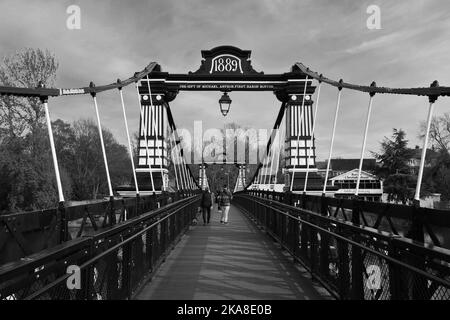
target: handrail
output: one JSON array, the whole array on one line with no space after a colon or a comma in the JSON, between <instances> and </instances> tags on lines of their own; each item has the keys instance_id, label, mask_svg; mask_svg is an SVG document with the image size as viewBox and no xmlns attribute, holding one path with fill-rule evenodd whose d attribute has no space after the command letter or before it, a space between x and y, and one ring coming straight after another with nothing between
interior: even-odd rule
<instances>
[{"instance_id":1,"label":"handrail","mask_svg":"<svg viewBox=\"0 0 450 320\"><path fill-rule=\"evenodd\" d=\"M425 245L424 244L395 234L377 230L371 227L360 225L358 225L348 221L345 222L336 218L328 216L324 216L312 211L305 209L293 206L273 200L261 198L269 203L269 205L259 200L252 200L263 205L269 206L273 203L290 211L291 210L306 213L319 219L327 221L334 224L341 225L354 230L358 230L374 237L383 238L388 241L394 239L397 241L408 243L408 245L413 245L422 250L428 251L427 250L450 259L450 250L445 248ZM285 212L274 206L271 206L272 209L282 214L289 216L307 224L311 224L309 222L293 216ZM262 199L258 197L245 194L241 194L240 196L251 198L255 198ZM355 243L354 245L361 246ZM327 232L329 231L321 230Z\"/></svg>"},{"instance_id":2,"label":"handrail","mask_svg":"<svg viewBox=\"0 0 450 320\"><path fill-rule=\"evenodd\" d=\"M450 250L432 247L398 236L363 226L354 218L351 222L328 216L324 206L320 209L322 214L280 202L285 200L279 198L275 199L260 197L256 194L240 193L234 197L236 205L251 216L272 237L298 262L306 268L313 278L323 285L332 295L339 299L414 299L448 300L450 291Z\"/></svg>"},{"instance_id":3,"label":"handrail","mask_svg":"<svg viewBox=\"0 0 450 320\"><path fill-rule=\"evenodd\" d=\"M79 266L80 270L82 270L93 264L95 262L106 256L134 240L154 227L178 212L183 209L190 205L196 201L198 196L196 196L185 204L178 207L172 212L143 229L124 240L108 249L93 257ZM30 300L34 299L38 297L50 289L65 281L72 274L65 274L49 284L25 298L25 300ZM92 239L95 237L91 237Z\"/></svg>"},{"instance_id":4,"label":"handrail","mask_svg":"<svg viewBox=\"0 0 450 320\"><path fill-rule=\"evenodd\" d=\"M61 245L38 253L22 261L17 261L0 267L0 292L2 300L9 297L20 299L34 299L42 296L61 299L65 293L70 298L92 299L92 292L97 292L94 270L103 259L107 259L121 248L123 249L120 260L123 265L122 276L127 278L116 279L122 283L111 290L119 290L122 298L130 298L142 284L140 280L144 279L153 268L157 268L170 248L176 244L177 239L186 231L197 211L196 205L201 197L197 194L151 211L91 235L68 241ZM66 273L66 266L76 264L89 280L89 284L83 282L83 290L73 291L67 288L65 282L71 275ZM140 239L145 233L147 239L152 231L156 238L149 243L145 242L146 249L144 253L133 250L133 245L138 245ZM131 270L132 260L139 266L146 264L146 270ZM28 280L43 285L28 292L26 288L30 286ZM152 257L150 261L136 260L142 258L139 253ZM108 298L116 299L114 293L109 292L113 280L108 286ZM139 273L140 281L132 283L131 279L137 275L135 271ZM102 276L120 276L110 269L110 274ZM154 230L159 225L162 229ZM124 285L126 287L125 291L121 291ZM44 281L50 278L50 283ZM161 232L161 238L157 233ZM25 291L19 291L23 287Z\"/></svg>"},{"instance_id":5,"label":"handrail","mask_svg":"<svg viewBox=\"0 0 450 320\"><path fill-rule=\"evenodd\" d=\"M439 278L427 273L422 270L407 264L399 260L393 258L389 256L364 245L352 240L345 237L337 233L328 230L317 225L300 218L292 215L281 210L275 207L257 200L254 201L264 206L268 207L277 212L300 222L309 226L317 230L332 236L345 242L353 246L357 247L373 254L391 262L401 266L412 271L420 274L430 279L448 287L450 287L450 282L444 279ZM390 240L392 241L396 241L398 237L393 236ZM445 256L450 259L450 250L445 250L449 252ZM292 209L296 209L299 211L307 211L302 209L293 207ZM378 236L380 235L374 232L373 236ZM336 221L336 223L342 224L342 222ZM433 249L427 249L433 251ZM313 212L309 212L313 214ZM329 218L330 220L333 218Z\"/></svg>"},{"instance_id":6,"label":"handrail","mask_svg":"<svg viewBox=\"0 0 450 320\"><path fill-rule=\"evenodd\" d=\"M39 256L45 255L45 251L51 252L51 254L55 254L73 245L78 245L87 239L107 236L110 232L115 232L119 229L123 229L147 219L151 216L156 216L181 204L198 197L198 195L181 199L179 201L168 204L167 206L158 208L115 225L105 230L100 230L91 235L72 239L56 246L39 252L30 256L40 255ZM39 264L38 259L34 259L29 257L26 257L22 260L10 262L0 266L0 277L14 269L25 268L30 265L33 266Z\"/></svg>"}]
</instances>

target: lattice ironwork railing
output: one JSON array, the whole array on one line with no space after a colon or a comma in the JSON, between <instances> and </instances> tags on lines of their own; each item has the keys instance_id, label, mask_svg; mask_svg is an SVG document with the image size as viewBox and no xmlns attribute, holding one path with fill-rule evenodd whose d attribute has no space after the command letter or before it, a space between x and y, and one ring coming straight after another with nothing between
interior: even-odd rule
<instances>
[{"instance_id":1,"label":"lattice ironwork railing","mask_svg":"<svg viewBox=\"0 0 450 320\"><path fill-rule=\"evenodd\" d=\"M0 265L17 260L23 257L52 247L65 241L92 234L97 231L147 212L192 195L196 193L196 191L185 193L164 193L141 197L105 200L87 204L68 206L67 207L5 215L0 215Z\"/></svg>"},{"instance_id":2,"label":"lattice ironwork railing","mask_svg":"<svg viewBox=\"0 0 450 320\"><path fill-rule=\"evenodd\" d=\"M267 199L273 200L339 219L345 221L350 221L363 226L405 237L416 241L450 249L450 220L448 211L404 205L366 201L354 199L341 199L314 195L291 193L279 193L267 191L248 191L249 194Z\"/></svg>"},{"instance_id":3,"label":"lattice ironwork railing","mask_svg":"<svg viewBox=\"0 0 450 320\"><path fill-rule=\"evenodd\" d=\"M200 195L194 195L135 217L111 227L88 236L77 238L27 257L21 261L14 262L0 266L0 300L33 299L84 299L91 300L130 299L138 290L164 259L167 254L187 229L197 214L197 210L200 199ZM79 266L81 289L69 289L67 283L70 276L67 272L67 267L72 265Z\"/></svg>"},{"instance_id":4,"label":"lattice ironwork railing","mask_svg":"<svg viewBox=\"0 0 450 320\"><path fill-rule=\"evenodd\" d=\"M324 215L305 209L279 202L279 194L263 198L248 192L238 193L234 198L235 203L248 214L285 248L293 257L307 268L313 277L318 280L336 297L340 299L388 300L450 300L450 250L426 245L398 235L336 218L331 215ZM327 213L328 208L324 206L320 209Z\"/></svg>"}]
</instances>

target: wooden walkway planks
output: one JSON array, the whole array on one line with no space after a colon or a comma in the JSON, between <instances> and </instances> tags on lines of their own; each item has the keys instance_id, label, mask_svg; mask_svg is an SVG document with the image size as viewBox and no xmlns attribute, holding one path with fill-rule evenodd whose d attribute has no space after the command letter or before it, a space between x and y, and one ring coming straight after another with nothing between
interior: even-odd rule
<instances>
[{"instance_id":1,"label":"wooden walkway planks","mask_svg":"<svg viewBox=\"0 0 450 320\"><path fill-rule=\"evenodd\" d=\"M211 224L204 226L202 220L188 232L170 254L155 275L152 281L146 284L136 298L140 300L155 300L162 299L166 300L231 299L271 299L275 300L302 299L328 299L329 295L322 289L311 282L309 274L297 265L280 250L270 237L262 232L246 217L236 207L232 206L229 215L229 225L220 224L220 214L214 209L212 213Z\"/></svg>"}]
</instances>

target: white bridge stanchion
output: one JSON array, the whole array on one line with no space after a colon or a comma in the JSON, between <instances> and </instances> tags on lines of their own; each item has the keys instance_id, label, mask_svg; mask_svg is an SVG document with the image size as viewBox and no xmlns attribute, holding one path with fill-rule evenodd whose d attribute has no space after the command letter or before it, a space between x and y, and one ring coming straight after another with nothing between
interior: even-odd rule
<instances>
[{"instance_id":1,"label":"white bridge stanchion","mask_svg":"<svg viewBox=\"0 0 450 320\"><path fill-rule=\"evenodd\" d=\"M365 128L362 145L358 171L357 181L356 185L355 196L358 196L359 192L360 181L361 175L364 156L365 150L368 131L371 113L372 107L373 98L375 94L376 93L372 92L370 94L368 109L366 119ZM376 86L376 82L372 82L371 86L374 87Z\"/></svg>"},{"instance_id":2,"label":"white bridge stanchion","mask_svg":"<svg viewBox=\"0 0 450 320\"><path fill-rule=\"evenodd\" d=\"M278 176L279 165L280 163L281 151L284 145L282 140L286 133L286 124L284 120L284 124L280 125L280 132L278 142L279 143L278 154L275 172L274 183L276 185L278 181L277 174ZM285 110L284 117L286 116L287 108ZM281 126L282 126L283 130L281 130Z\"/></svg>"},{"instance_id":3,"label":"white bridge stanchion","mask_svg":"<svg viewBox=\"0 0 450 320\"><path fill-rule=\"evenodd\" d=\"M176 144L177 148L177 153L180 169L182 181L184 182L184 186L181 188L186 189L188 189L188 181L185 169L183 158L181 152L182 154L182 150L180 145L178 144L181 144L181 141ZM175 132L174 134L174 139L175 137Z\"/></svg>"},{"instance_id":4,"label":"white bridge stanchion","mask_svg":"<svg viewBox=\"0 0 450 320\"><path fill-rule=\"evenodd\" d=\"M421 155L421 159L419 169L418 176L415 193L414 200L419 201L420 199L420 193L424 167L426 157L426 153L428 145L430 128L433 114L434 104L438 96L429 96L429 106L425 136ZM430 87L438 87L439 85L438 81L434 81Z\"/></svg>"},{"instance_id":5,"label":"white bridge stanchion","mask_svg":"<svg viewBox=\"0 0 450 320\"><path fill-rule=\"evenodd\" d=\"M270 148L265 160L265 168L263 178L263 184L266 185L267 178L269 169L269 165L271 154L273 154L273 149L272 151L273 143L271 147L272 148ZM269 180L270 182L270 177Z\"/></svg>"},{"instance_id":6,"label":"white bridge stanchion","mask_svg":"<svg viewBox=\"0 0 450 320\"><path fill-rule=\"evenodd\" d=\"M336 106L334 120L332 132L331 143L330 141L329 155L327 165L326 174L323 189L323 193L325 196L327 184L328 181L329 171L331 159L333 147L335 135L335 131L337 122L338 115L340 104L341 95L342 91L342 87L338 87L338 93ZM341 83L343 82L342 78L339 82Z\"/></svg>"},{"instance_id":7,"label":"white bridge stanchion","mask_svg":"<svg viewBox=\"0 0 450 320\"><path fill-rule=\"evenodd\" d=\"M56 151L55 147L53 134L51 125L51 121L49 112L48 107L48 98L44 99L41 99L42 102L44 107L45 113L50 144L52 156L57 185L59 201L60 203L65 201L63 192L62 187L59 168Z\"/></svg>"},{"instance_id":8,"label":"white bridge stanchion","mask_svg":"<svg viewBox=\"0 0 450 320\"><path fill-rule=\"evenodd\" d=\"M175 135L175 130L172 131L174 139L174 142L177 147L178 152L177 154L179 158L180 172L182 182L184 179L184 188L188 190L191 186L189 178L188 170L187 169L187 165L185 162L184 155L182 154L183 150L181 146L181 141L177 135ZM178 139L178 144L177 141L177 137Z\"/></svg>"},{"instance_id":9,"label":"white bridge stanchion","mask_svg":"<svg viewBox=\"0 0 450 320\"><path fill-rule=\"evenodd\" d=\"M275 150L272 150L272 155L270 167L269 182L269 188L272 181L272 174L273 164L275 160L275 154L276 154ZM278 128L276 133L275 136L274 142L271 149L275 149L278 145L278 140L277 138L279 137L280 129Z\"/></svg>"},{"instance_id":10,"label":"white bridge stanchion","mask_svg":"<svg viewBox=\"0 0 450 320\"><path fill-rule=\"evenodd\" d=\"M133 151L132 147L131 142L127 120L125 105L123 95L122 87L117 88L119 91L121 103L126 131L127 136L128 148L131 163L132 167L134 181L135 183L136 195L139 195L139 189L138 184L133 156ZM120 83L120 80L118 80L118 83Z\"/></svg>"},{"instance_id":11,"label":"white bridge stanchion","mask_svg":"<svg viewBox=\"0 0 450 320\"><path fill-rule=\"evenodd\" d=\"M176 169L177 164L177 160L175 159L176 155L176 149L175 151L176 146L176 142L175 144L172 138L173 133L169 135L169 141L171 148L171 158L174 168L175 177L177 190L180 190L180 185L177 173L177 167ZM173 147L172 145L173 143Z\"/></svg>"},{"instance_id":12,"label":"white bridge stanchion","mask_svg":"<svg viewBox=\"0 0 450 320\"><path fill-rule=\"evenodd\" d=\"M103 137L101 122L99 114L97 101L95 92L91 92L91 95L93 99L96 114L97 120L97 125L99 133L101 146L103 157L106 173L109 192L109 196L113 198L113 193L110 176L108 164L105 147ZM91 81L91 83L90 87L93 89L94 85Z\"/></svg>"},{"instance_id":13,"label":"white bridge stanchion","mask_svg":"<svg viewBox=\"0 0 450 320\"><path fill-rule=\"evenodd\" d=\"M181 181L183 181L182 185L182 189L188 189L188 181L187 176L185 170L184 164L181 152L181 146L179 145L181 142L181 141L176 144L178 161L179 168L181 179Z\"/></svg>"}]
</instances>

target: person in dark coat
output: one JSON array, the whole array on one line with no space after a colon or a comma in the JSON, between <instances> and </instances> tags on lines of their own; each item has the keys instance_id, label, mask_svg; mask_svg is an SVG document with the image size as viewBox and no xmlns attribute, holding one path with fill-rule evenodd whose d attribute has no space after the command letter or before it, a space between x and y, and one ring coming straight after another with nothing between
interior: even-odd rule
<instances>
[{"instance_id":1,"label":"person in dark coat","mask_svg":"<svg viewBox=\"0 0 450 320\"><path fill-rule=\"evenodd\" d=\"M210 193L209 188L205 188L202 193L201 204L204 225L209 224L210 220L211 210L213 206L213 201L211 191Z\"/></svg>"},{"instance_id":2,"label":"person in dark coat","mask_svg":"<svg viewBox=\"0 0 450 320\"><path fill-rule=\"evenodd\" d=\"M222 214L220 222L224 224L228 224L228 215L230 208L232 198L233 198L231 193L228 189L226 185L224 185L222 193L221 191L220 200L220 205L222 209Z\"/></svg>"}]
</instances>

